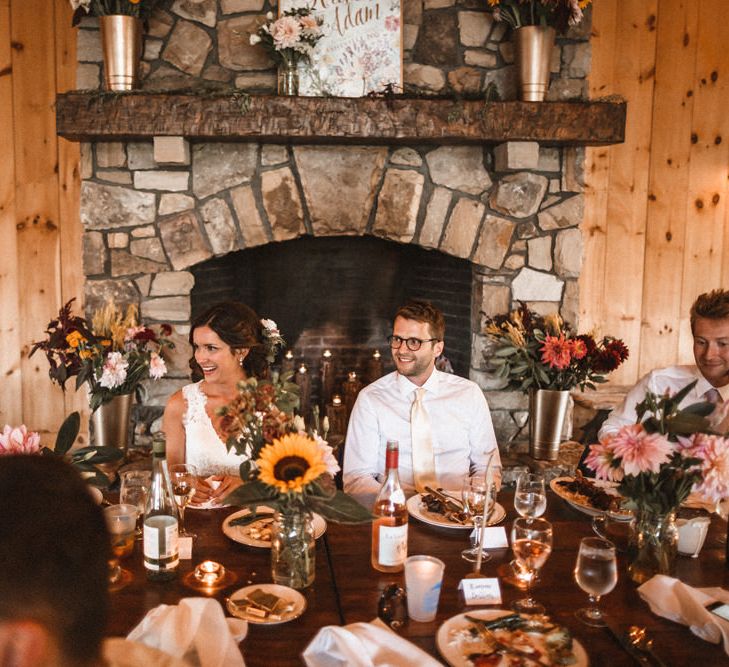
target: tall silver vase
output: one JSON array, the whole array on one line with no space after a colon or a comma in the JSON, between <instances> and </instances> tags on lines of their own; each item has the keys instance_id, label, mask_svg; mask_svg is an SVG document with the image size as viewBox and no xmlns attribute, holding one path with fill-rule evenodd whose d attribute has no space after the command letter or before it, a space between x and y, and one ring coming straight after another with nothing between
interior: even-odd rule
<instances>
[{"instance_id":1,"label":"tall silver vase","mask_svg":"<svg viewBox=\"0 0 729 667\"><path fill-rule=\"evenodd\" d=\"M560 441L569 402L569 390L559 390L531 389L529 397L529 432L530 454L534 459L549 460L557 460Z\"/></svg>"},{"instance_id":2,"label":"tall silver vase","mask_svg":"<svg viewBox=\"0 0 729 667\"><path fill-rule=\"evenodd\" d=\"M515 57L518 69L520 99L524 101L543 101L549 88L551 55L555 37L555 28L538 26L525 26L514 30Z\"/></svg>"},{"instance_id":3,"label":"tall silver vase","mask_svg":"<svg viewBox=\"0 0 729 667\"><path fill-rule=\"evenodd\" d=\"M142 53L142 21L135 17L123 15L108 15L99 17L104 65L104 77L105 89L113 91L126 91L134 89L138 82L138 69Z\"/></svg>"},{"instance_id":4,"label":"tall silver vase","mask_svg":"<svg viewBox=\"0 0 729 667\"><path fill-rule=\"evenodd\" d=\"M126 450L128 446L131 411L131 407L134 401L134 393L116 396L110 401L103 404L92 413L91 418L93 443L97 446L108 446Z\"/></svg>"}]
</instances>

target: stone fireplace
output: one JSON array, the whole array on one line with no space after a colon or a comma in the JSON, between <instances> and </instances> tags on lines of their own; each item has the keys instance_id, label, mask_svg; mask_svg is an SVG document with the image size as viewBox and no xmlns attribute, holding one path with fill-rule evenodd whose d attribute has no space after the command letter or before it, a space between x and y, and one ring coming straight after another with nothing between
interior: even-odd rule
<instances>
[{"instance_id":1,"label":"stone fireplace","mask_svg":"<svg viewBox=\"0 0 729 667\"><path fill-rule=\"evenodd\" d=\"M58 108L59 134L82 141L81 189L86 307L92 309L107 299L137 303L145 321L172 323L178 345L167 379L151 384L136 439L141 443L171 393L187 380L189 350L186 342L191 315L218 295L251 300L261 315L273 317L277 306L272 286L245 292L254 268L276 263L295 296L298 276L328 253L334 267L347 246L348 262L379 286L378 302L418 295L452 306L445 355L452 349L456 370L477 382L488 394L499 441L505 450L520 439L527 415L526 399L520 393L499 391L501 384L486 372L484 317L505 312L519 300L542 312L560 311L564 318L576 324L582 244L584 146L590 139L569 140L565 135L593 131L589 123L563 120L568 105L527 105L458 101L496 88L506 100L515 96L511 44L504 30L480 4L404 2L404 73L408 90L421 97L409 102L288 99L232 95L226 109L239 104L236 115L218 119L198 97L186 106L170 102L165 116L163 90L216 83L247 91L273 92L272 63L255 60L245 39L231 40L269 8L258 3L203 0L196 2L163 2L153 17L146 43L144 87L163 109L155 114L140 96L115 96L98 104L122 105L100 118L93 138L77 129L94 112L89 101ZM584 99L589 65L589 19L557 43L549 99L559 101ZM86 18L79 33L79 87L97 88L100 70L95 20ZM436 122L463 133L463 143L452 133L442 140L421 96L434 93L450 96L449 109ZM374 316L367 340L342 342L342 355L375 347L392 312ZM313 111L303 131L295 113L323 108L367 109L348 125L342 112L331 120ZM305 138L310 126L337 124L346 124L334 143ZM320 353L296 332L282 331L301 358ZM399 277L403 251L421 271L405 290ZM351 307L338 299L336 281L325 294L333 313ZM249 121L279 127L287 122L290 113L288 131L250 132ZM472 128L489 123L499 137L479 140ZM425 269L434 271L432 294L422 294ZM504 110L521 114L519 124L493 115ZM389 120L390 112L409 119L401 127ZM167 131L141 129L135 124L166 125ZM373 109L385 120L375 124L366 114ZM622 140L609 133L593 144ZM448 283L450 293L438 293L437 285ZM211 130L188 131L211 122Z\"/></svg>"}]
</instances>

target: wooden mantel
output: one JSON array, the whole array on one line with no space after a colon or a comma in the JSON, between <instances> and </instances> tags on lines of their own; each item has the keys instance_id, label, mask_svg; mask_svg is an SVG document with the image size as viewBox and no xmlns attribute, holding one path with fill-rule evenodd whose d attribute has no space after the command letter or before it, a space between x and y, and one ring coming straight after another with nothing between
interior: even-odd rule
<instances>
[{"instance_id":1,"label":"wooden mantel","mask_svg":"<svg viewBox=\"0 0 729 667\"><path fill-rule=\"evenodd\" d=\"M400 144L478 144L511 141L534 141L551 145L604 145L624 142L626 103L619 101L525 103L472 101L431 98L334 98L263 96L235 94L213 95L138 92L119 94L91 92L70 92L57 96L57 133L67 139L77 141L110 141L147 139L157 136L183 136L192 140L219 141L223 140L297 143Z\"/></svg>"}]
</instances>

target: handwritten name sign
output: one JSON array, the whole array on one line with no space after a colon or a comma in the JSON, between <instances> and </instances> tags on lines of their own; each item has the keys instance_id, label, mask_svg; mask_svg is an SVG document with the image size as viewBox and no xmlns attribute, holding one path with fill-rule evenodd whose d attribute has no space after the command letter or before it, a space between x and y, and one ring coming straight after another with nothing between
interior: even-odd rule
<instances>
[{"instance_id":1,"label":"handwritten name sign","mask_svg":"<svg viewBox=\"0 0 729 667\"><path fill-rule=\"evenodd\" d=\"M465 604L470 605L492 605L501 604L502 600L498 578L471 578L460 580L459 588L463 593Z\"/></svg>"},{"instance_id":2,"label":"handwritten name sign","mask_svg":"<svg viewBox=\"0 0 729 667\"><path fill-rule=\"evenodd\" d=\"M300 94L309 96L328 95L347 97L364 96L371 92L379 92L392 85L398 93L402 88L402 63L401 0L280 0L280 11L309 5L315 14L323 19L322 29L324 33L313 54L311 66L300 67Z\"/></svg>"}]
</instances>

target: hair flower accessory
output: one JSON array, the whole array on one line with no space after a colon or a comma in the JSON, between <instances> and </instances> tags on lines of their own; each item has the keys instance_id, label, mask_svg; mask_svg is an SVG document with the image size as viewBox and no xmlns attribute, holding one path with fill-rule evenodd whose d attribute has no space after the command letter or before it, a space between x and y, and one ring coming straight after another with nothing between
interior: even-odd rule
<instances>
[{"instance_id":1,"label":"hair flower accessory","mask_svg":"<svg viewBox=\"0 0 729 667\"><path fill-rule=\"evenodd\" d=\"M266 349L266 358L269 364L274 362L278 350L285 345L285 341L281 335L276 322L270 319L264 318L260 320L262 327L262 332L264 340L264 345Z\"/></svg>"}]
</instances>

